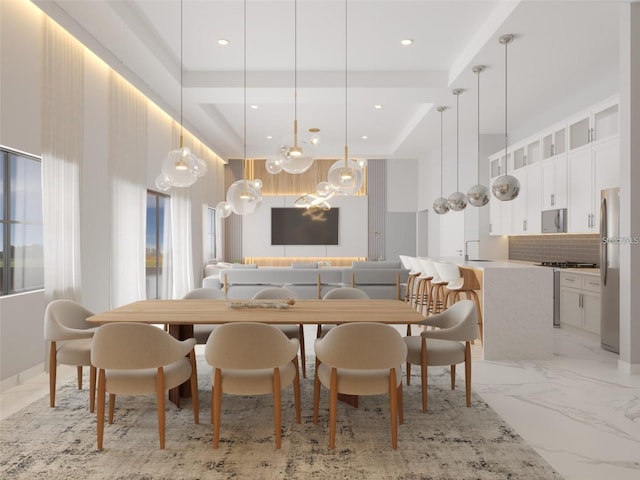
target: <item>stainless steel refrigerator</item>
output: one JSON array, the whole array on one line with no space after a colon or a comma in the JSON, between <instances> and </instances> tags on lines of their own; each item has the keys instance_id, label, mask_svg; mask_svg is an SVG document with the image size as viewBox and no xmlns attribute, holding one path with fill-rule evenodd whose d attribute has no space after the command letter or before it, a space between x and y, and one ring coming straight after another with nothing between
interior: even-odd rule
<instances>
[{"instance_id":1,"label":"stainless steel refrigerator","mask_svg":"<svg viewBox=\"0 0 640 480\"><path fill-rule=\"evenodd\" d=\"M620 193L619 188L601 190L600 221L600 234L601 238L600 249L601 295L601 345L603 349L619 353L619 296L620 260L619 251L620 247L619 230L620 204Z\"/></svg>"}]
</instances>

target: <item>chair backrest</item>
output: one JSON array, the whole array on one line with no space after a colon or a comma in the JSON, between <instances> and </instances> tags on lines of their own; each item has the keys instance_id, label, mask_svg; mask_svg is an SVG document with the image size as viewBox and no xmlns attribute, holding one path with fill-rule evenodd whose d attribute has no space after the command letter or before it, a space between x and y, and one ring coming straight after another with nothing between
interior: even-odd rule
<instances>
[{"instance_id":1,"label":"chair backrest","mask_svg":"<svg viewBox=\"0 0 640 480\"><path fill-rule=\"evenodd\" d=\"M134 369L157 368L177 361L189 353L196 343L195 338L190 338L183 341L178 340L160 328L147 324L128 322L105 324L98 328L93 337L91 351L91 362L96 368L113 369Z\"/></svg>"},{"instance_id":2,"label":"chair backrest","mask_svg":"<svg viewBox=\"0 0 640 480\"><path fill-rule=\"evenodd\" d=\"M95 314L74 301L66 299L58 299L50 302L47 306L45 311L44 332L45 340L55 341L76 339L77 338L86 338L90 336L89 332L79 332L78 330L96 329L96 325L88 323L85 319Z\"/></svg>"},{"instance_id":3,"label":"chair backrest","mask_svg":"<svg viewBox=\"0 0 640 480\"><path fill-rule=\"evenodd\" d=\"M329 291L324 295L323 299L370 299L369 295L361 289L350 287L342 287L340 288L335 288Z\"/></svg>"},{"instance_id":4,"label":"chair backrest","mask_svg":"<svg viewBox=\"0 0 640 480\"><path fill-rule=\"evenodd\" d=\"M205 348L205 356L207 363L215 368L230 369L255 369L274 368L285 364L293 360L297 355L299 344L296 339L288 339L284 333L273 325L249 322L237 322L217 326L208 338Z\"/></svg>"},{"instance_id":5,"label":"chair backrest","mask_svg":"<svg viewBox=\"0 0 640 480\"><path fill-rule=\"evenodd\" d=\"M418 260L421 266L423 272L426 276L431 277L437 282L440 281L440 277L436 268L433 261L427 258L419 257Z\"/></svg>"},{"instance_id":6,"label":"chair backrest","mask_svg":"<svg viewBox=\"0 0 640 480\"><path fill-rule=\"evenodd\" d=\"M295 298L295 293L290 289L283 287L268 287L259 291L254 295L252 299L284 299Z\"/></svg>"},{"instance_id":7,"label":"chair backrest","mask_svg":"<svg viewBox=\"0 0 640 480\"><path fill-rule=\"evenodd\" d=\"M410 261L408 256L404 255L399 255L399 258L404 268L408 270L412 270L412 265Z\"/></svg>"},{"instance_id":8,"label":"chair backrest","mask_svg":"<svg viewBox=\"0 0 640 480\"><path fill-rule=\"evenodd\" d=\"M197 288L190 291L184 295L183 299L226 299L226 296L223 290L212 288Z\"/></svg>"},{"instance_id":9,"label":"chair backrest","mask_svg":"<svg viewBox=\"0 0 640 480\"><path fill-rule=\"evenodd\" d=\"M424 323L432 326L436 326L440 329L434 330L424 330L421 335L428 338L434 338L459 341L465 342L475 340L479 335L476 304L471 300L467 299L458 301L441 313L428 317Z\"/></svg>"},{"instance_id":10,"label":"chair backrest","mask_svg":"<svg viewBox=\"0 0 640 480\"><path fill-rule=\"evenodd\" d=\"M318 359L323 363L332 367L354 369L378 369L395 368L405 362L407 353L407 347L400 334L395 328L385 324L369 322L358 322L338 325L329 331L323 338L316 340L314 348Z\"/></svg>"},{"instance_id":11,"label":"chair backrest","mask_svg":"<svg viewBox=\"0 0 640 480\"><path fill-rule=\"evenodd\" d=\"M449 262L433 262L440 278L444 281L450 282L460 280L462 276L461 275L459 267L457 264Z\"/></svg>"}]
</instances>

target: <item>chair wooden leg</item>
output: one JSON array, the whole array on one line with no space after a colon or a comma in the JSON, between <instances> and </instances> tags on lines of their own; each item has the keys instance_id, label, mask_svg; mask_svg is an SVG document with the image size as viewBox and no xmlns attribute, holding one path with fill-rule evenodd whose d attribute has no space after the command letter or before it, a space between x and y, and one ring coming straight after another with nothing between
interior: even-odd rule
<instances>
[{"instance_id":1,"label":"chair wooden leg","mask_svg":"<svg viewBox=\"0 0 640 480\"><path fill-rule=\"evenodd\" d=\"M194 419L194 424L199 424L199 402L198 391L197 372L197 368L195 352L193 348L189 354L189 358L191 366L192 371L190 381L191 390L192 404Z\"/></svg>"},{"instance_id":2,"label":"chair wooden leg","mask_svg":"<svg viewBox=\"0 0 640 480\"><path fill-rule=\"evenodd\" d=\"M392 448L397 450L397 431L398 421L397 423L398 415L398 402L397 393L398 391L396 381L396 372L395 368L390 369L389 382L390 408L391 441Z\"/></svg>"},{"instance_id":3,"label":"chair wooden leg","mask_svg":"<svg viewBox=\"0 0 640 480\"><path fill-rule=\"evenodd\" d=\"M90 397L89 399L90 413L94 413L95 409L95 405L96 383L96 375L97 371L95 366L91 365L90 368L90 382L89 393Z\"/></svg>"},{"instance_id":4,"label":"chair wooden leg","mask_svg":"<svg viewBox=\"0 0 640 480\"><path fill-rule=\"evenodd\" d=\"M109 394L109 409L108 422L109 424L113 424L114 419L114 415L116 399L116 395L114 394Z\"/></svg>"},{"instance_id":5,"label":"chair wooden leg","mask_svg":"<svg viewBox=\"0 0 640 480\"><path fill-rule=\"evenodd\" d=\"M104 423L105 405L106 386L106 382L105 371L102 369L100 369L98 375L98 394L97 417L96 421L97 425L97 446L98 450L102 450L103 446Z\"/></svg>"},{"instance_id":6,"label":"chair wooden leg","mask_svg":"<svg viewBox=\"0 0 640 480\"><path fill-rule=\"evenodd\" d=\"M316 366L314 384L314 394L313 417L313 423L316 424L318 423L319 404L320 396L320 392L321 386L318 374L318 369L320 362L316 359Z\"/></svg>"},{"instance_id":7,"label":"chair wooden leg","mask_svg":"<svg viewBox=\"0 0 640 480\"><path fill-rule=\"evenodd\" d=\"M456 369L456 365L454 364L455 365L451 365L450 369L451 383L451 390L455 390L455 383Z\"/></svg>"},{"instance_id":8,"label":"chair wooden leg","mask_svg":"<svg viewBox=\"0 0 640 480\"><path fill-rule=\"evenodd\" d=\"M398 387L397 386L398 394L398 416L399 424L403 424L404 422L403 396L403 392L402 383L401 381Z\"/></svg>"},{"instance_id":9,"label":"chair wooden leg","mask_svg":"<svg viewBox=\"0 0 640 480\"><path fill-rule=\"evenodd\" d=\"M274 424L276 440L276 448L279 449L281 448L281 391L280 372L278 367L274 368L273 381L273 392L274 414Z\"/></svg>"},{"instance_id":10,"label":"chair wooden leg","mask_svg":"<svg viewBox=\"0 0 640 480\"><path fill-rule=\"evenodd\" d=\"M479 337L481 342L483 343L483 321L481 308L479 298L477 292L472 290L473 291L469 291L476 305L478 322L479 332Z\"/></svg>"},{"instance_id":11,"label":"chair wooden leg","mask_svg":"<svg viewBox=\"0 0 640 480\"><path fill-rule=\"evenodd\" d=\"M331 449L335 449L336 421L337 413L337 398L338 394L337 389L337 369L332 367L330 386L330 394L329 409L330 439L329 446Z\"/></svg>"},{"instance_id":12,"label":"chair wooden leg","mask_svg":"<svg viewBox=\"0 0 640 480\"><path fill-rule=\"evenodd\" d=\"M299 326L299 343L300 347L301 365L303 378L307 379L306 378L306 353L304 337L304 331L303 326L301 323Z\"/></svg>"},{"instance_id":13,"label":"chair wooden leg","mask_svg":"<svg viewBox=\"0 0 640 480\"><path fill-rule=\"evenodd\" d=\"M159 367L157 373L157 409L158 425L160 449L165 449L165 385L164 372L162 367Z\"/></svg>"},{"instance_id":14,"label":"chair wooden leg","mask_svg":"<svg viewBox=\"0 0 640 480\"><path fill-rule=\"evenodd\" d=\"M466 342L465 349L465 379L466 399L466 403L467 407L471 407L471 357L470 342Z\"/></svg>"},{"instance_id":15,"label":"chair wooden leg","mask_svg":"<svg viewBox=\"0 0 640 480\"><path fill-rule=\"evenodd\" d=\"M214 437L213 444L215 450L219 447L219 434L220 428L221 406L222 393L221 376L221 370L217 367L214 374L214 383L212 407L213 411L213 423Z\"/></svg>"},{"instance_id":16,"label":"chair wooden leg","mask_svg":"<svg viewBox=\"0 0 640 480\"><path fill-rule=\"evenodd\" d=\"M57 369L57 349L56 342L52 341L50 345L49 368L49 378L50 400L50 406L51 408L55 407L56 379Z\"/></svg>"},{"instance_id":17,"label":"chair wooden leg","mask_svg":"<svg viewBox=\"0 0 640 480\"><path fill-rule=\"evenodd\" d=\"M426 339L424 338L422 339L421 354L421 385L422 403L422 407L423 413L427 413L427 395L428 389L427 366L427 362Z\"/></svg>"},{"instance_id":18,"label":"chair wooden leg","mask_svg":"<svg viewBox=\"0 0 640 480\"><path fill-rule=\"evenodd\" d=\"M406 382L407 386L410 386L411 368L411 364L410 362L406 362Z\"/></svg>"},{"instance_id":19,"label":"chair wooden leg","mask_svg":"<svg viewBox=\"0 0 640 480\"><path fill-rule=\"evenodd\" d=\"M81 365L78 365L77 368L77 389L80 390L82 389L82 373L83 369Z\"/></svg>"},{"instance_id":20,"label":"chair wooden leg","mask_svg":"<svg viewBox=\"0 0 640 480\"><path fill-rule=\"evenodd\" d=\"M299 368L298 366L297 355L294 359L295 372L294 385L293 384L294 392L294 400L296 412L296 423L301 424L301 394L300 389Z\"/></svg>"}]
</instances>

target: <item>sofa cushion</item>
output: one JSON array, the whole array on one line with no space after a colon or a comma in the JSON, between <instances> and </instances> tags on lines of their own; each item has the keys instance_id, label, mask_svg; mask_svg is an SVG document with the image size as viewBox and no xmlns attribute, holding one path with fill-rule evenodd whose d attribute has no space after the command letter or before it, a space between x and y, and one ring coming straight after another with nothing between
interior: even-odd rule
<instances>
[{"instance_id":1,"label":"sofa cushion","mask_svg":"<svg viewBox=\"0 0 640 480\"><path fill-rule=\"evenodd\" d=\"M292 269L317 269L319 265L315 262L294 262L290 265Z\"/></svg>"}]
</instances>

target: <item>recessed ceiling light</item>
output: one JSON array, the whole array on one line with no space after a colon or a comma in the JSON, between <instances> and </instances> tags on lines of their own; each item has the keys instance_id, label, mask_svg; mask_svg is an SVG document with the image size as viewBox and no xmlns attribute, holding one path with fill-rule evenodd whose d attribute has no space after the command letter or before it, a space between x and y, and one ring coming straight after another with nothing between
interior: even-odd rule
<instances>
[{"instance_id":1,"label":"recessed ceiling light","mask_svg":"<svg viewBox=\"0 0 640 480\"><path fill-rule=\"evenodd\" d=\"M274 138L270 135L268 135L267 134L266 139L270 140Z\"/></svg>"},{"instance_id":2,"label":"recessed ceiling light","mask_svg":"<svg viewBox=\"0 0 640 480\"><path fill-rule=\"evenodd\" d=\"M367 140L369 137L367 135L363 135L361 138L364 140Z\"/></svg>"},{"instance_id":3,"label":"recessed ceiling light","mask_svg":"<svg viewBox=\"0 0 640 480\"><path fill-rule=\"evenodd\" d=\"M219 39L217 42L218 44L222 46L226 46L230 44L229 40L225 39Z\"/></svg>"},{"instance_id":4,"label":"recessed ceiling light","mask_svg":"<svg viewBox=\"0 0 640 480\"><path fill-rule=\"evenodd\" d=\"M400 43L405 46L406 46L410 45L414 43L414 40L412 39L402 39Z\"/></svg>"},{"instance_id":5,"label":"recessed ceiling light","mask_svg":"<svg viewBox=\"0 0 640 480\"><path fill-rule=\"evenodd\" d=\"M379 104L374 105L374 108L377 109L382 109L383 107L383 105Z\"/></svg>"},{"instance_id":6,"label":"recessed ceiling light","mask_svg":"<svg viewBox=\"0 0 640 480\"><path fill-rule=\"evenodd\" d=\"M259 106L254 104L253 106L252 104L250 108L253 109L258 109L259 107Z\"/></svg>"}]
</instances>

